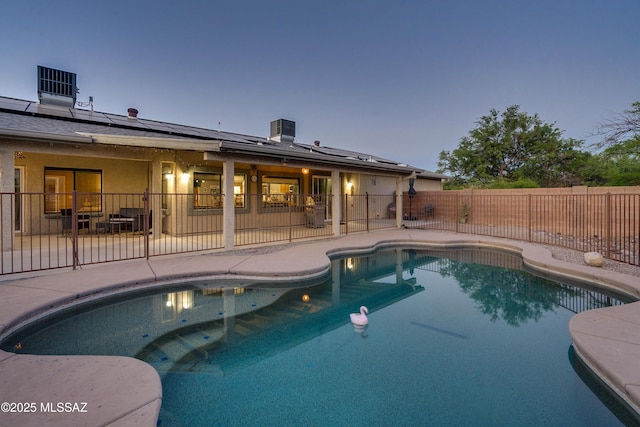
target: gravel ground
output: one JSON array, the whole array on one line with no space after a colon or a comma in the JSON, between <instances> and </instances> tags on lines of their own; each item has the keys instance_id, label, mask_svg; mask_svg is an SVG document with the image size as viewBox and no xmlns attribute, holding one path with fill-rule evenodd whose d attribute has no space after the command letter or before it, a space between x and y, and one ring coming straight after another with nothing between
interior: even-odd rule
<instances>
[{"instance_id":1,"label":"gravel ground","mask_svg":"<svg viewBox=\"0 0 640 427\"><path fill-rule=\"evenodd\" d=\"M553 258L561 260L566 262L583 265L586 265L584 259L584 253L582 252L565 248L548 245L542 245L538 244L537 246L545 247L551 251ZM617 272L633 276L640 278L640 266L635 266L633 265L605 259L605 265L601 268L608 270Z\"/></svg>"}]
</instances>

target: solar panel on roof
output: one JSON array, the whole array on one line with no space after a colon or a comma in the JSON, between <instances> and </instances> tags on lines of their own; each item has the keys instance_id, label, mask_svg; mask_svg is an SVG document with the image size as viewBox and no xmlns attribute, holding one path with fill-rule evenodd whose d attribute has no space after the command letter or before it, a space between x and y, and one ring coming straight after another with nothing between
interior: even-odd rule
<instances>
[{"instance_id":1,"label":"solar panel on roof","mask_svg":"<svg viewBox=\"0 0 640 427\"><path fill-rule=\"evenodd\" d=\"M226 140L231 141L243 143L254 143L242 135L241 135L230 133L229 133L223 132L225 133L220 133L215 137L217 138Z\"/></svg>"},{"instance_id":2,"label":"solar panel on roof","mask_svg":"<svg viewBox=\"0 0 640 427\"><path fill-rule=\"evenodd\" d=\"M173 129L169 126L161 122L151 121L150 120L138 119L138 121L142 123L151 130L163 132L173 132Z\"/></svg>"},{"instance_id":3,"label":"solar panel on roof","mask_svg":"<svg viewBox=\"0 0 640 427\"><path fill-rule=\"evenodd\" d=\"M32 102L22 100L7 98L0 98L0 109L3 109L16 111L20 111L24 112Z\"/></svg>"},{"instance_id":4,"label":"solar panel on roof","mask_svg":"<svg viewBox=\"0 0 640 427\"><path fill-rule=\"evenodd\" d=\"M185 126L177 124L171 123L165 123L164 125L169 128L172 133L192 135L199 136L206 136L200 129L193 127Z\"/></svg>"},{"instance_id":5,"label":"solar panel on roof","mask_svg":"<svg viewBox=\"0 0 640 427\"><path fill-rule=\"evenodd\" d=\"M32 103L27 108L26 112L35 114L52 116L55 117L68 119L72 119L73 117L69 108L57 105L50 104L46 104Z\"/></svg>"},{"instance_id":6,"label":"solar panel on roof","mask_svg":"<svg viewBox=\"0 0 640 427\"><path fill-rule=\"evenodd\" d=\"M115 124L132 127L139 128L146 130L150 128L143 123L143 122L138 120L134 118L130 118L116 115L106 114L105 112L105 116L109 119Z\"/></svg>"},{"instance_id":7,"label":"solar panel on roof","mask_svg":"<svg viewBox=\"0 0 640 427\"><path fill-rule=\"evenodd\" d=\"M107 118L103 113L89 111L87 110L74 110L73 113L75 118L80 120L99 123L104 124L110 124L113 122Z\"/></svg>"}]
</instances>

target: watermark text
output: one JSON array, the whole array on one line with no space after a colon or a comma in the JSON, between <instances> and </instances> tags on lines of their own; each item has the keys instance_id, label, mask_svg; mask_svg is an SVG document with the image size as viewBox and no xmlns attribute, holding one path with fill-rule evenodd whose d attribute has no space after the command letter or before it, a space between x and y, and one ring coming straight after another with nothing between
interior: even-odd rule
<instances>
[{"instance_id":1,"label":"watermark text","mask_svg":"<svg viewBox=\"0 0 640 427\"><path fill-rule=\"evenodd\" d=\"M4 402L0 403L0 411L3 413L87 413L88 411L87 402L64 402L58 401L56 402Z\"/></svg>"}]
</instances>

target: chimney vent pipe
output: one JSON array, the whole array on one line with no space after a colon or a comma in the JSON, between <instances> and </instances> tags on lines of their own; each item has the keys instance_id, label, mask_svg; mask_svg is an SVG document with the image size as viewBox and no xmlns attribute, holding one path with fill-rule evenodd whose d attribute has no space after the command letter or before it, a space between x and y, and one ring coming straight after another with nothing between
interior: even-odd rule
<instances>
[{"instance_id":1,"label":"chimney vent pipe","mask_svg":"<svg viewBox=\"0 0 640 427\"><path fill-rule=\"evenodd\" d=\"M137 118L138 112L138 110L134 108L128 108L128 118Z\"/></svg>"}]
</instances>

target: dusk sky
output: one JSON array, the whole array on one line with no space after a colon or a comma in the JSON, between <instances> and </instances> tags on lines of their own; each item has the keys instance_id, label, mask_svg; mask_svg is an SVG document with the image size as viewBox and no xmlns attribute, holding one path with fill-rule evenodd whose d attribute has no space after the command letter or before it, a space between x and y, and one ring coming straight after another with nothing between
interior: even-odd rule
<instances>
[{"instance_id":1,"label":"dusk sky","mask_svg":"<svg viewBox=\"0 0 640 427\"><path fill-rule=\"evenodd\" d=\"M126 115L128 106L139 109L139 117L267 137L270 121L283 118L296 121L298 141L356 150L435 171L440 150L453 150L481 116L494 108L501 111L514 104L565 131L563 136L597 142L590 136L597 124L640 101L640 0L552 0L332 1L258 1L79 1L3 0L0 6L0 96L37 101L36 74L37 64L77 73L78 101L85 102L93 95L95 110Z\"/></svg>"}]
</instances>

